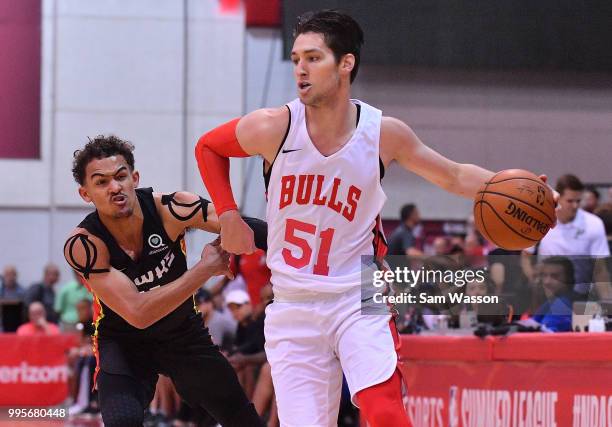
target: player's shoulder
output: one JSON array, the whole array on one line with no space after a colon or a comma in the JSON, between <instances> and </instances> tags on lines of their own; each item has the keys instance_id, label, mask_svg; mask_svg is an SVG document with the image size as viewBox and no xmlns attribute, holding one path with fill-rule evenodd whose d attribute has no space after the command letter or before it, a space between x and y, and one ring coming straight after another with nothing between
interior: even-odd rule
<instances>
[{"instance_id":1,"label":"player's shoulder","mask_svg":"<svg viewBox=\"0 0 612 427\"><path fill-rule=\"evenodd\" d=\"M382 116L381 121L381 135L383 132L392 135L399 135L406 132L412 130L406 123L399 119L394 117L388 116Z\"/></svg>"},{"instance_id":2,"label":"player's shoulder","mask_svg":"<svg viewBox=\"0 0 612 427\"><path fill-rule=\"evenodd\" d=\"M405 144L409 144L418 142L418 139L410 127L403 121L394 117L386 116L382 116L381 123L380 143L383 151L395 152L396 150L405 148Z\"/></svg>"},{"instance_id":3,"label":"player's shoulder","mask_svg":"<svg viewBox=\"0 0 612 427\"><path fill-rule=\"evenodd\" d=\"M99 237L82 227L77 227L69 233L64 244L64 255L66 260L71 267L86 278L91 272L101 272L109 267L109 252L106 243Z\"/></svg>"},{"instance_id":4,"label":"player's shoulder","mask_svg":"<svg viewBox=\"0 0 612 427\"><path fill-rule=\"evenodd\" d=\"M259 134L272 134L282 132L284 132L288 124L290 114L288 108L285 106L275 108L264 108L256 110L244 116L240 121L238 125L237 132L247 132Z\"/></svg>"},{"instance_id":5,"label":"player's shoulder","mask_svg":"<svg viewBox=\"0 0 612 427\"><path fill-rule=\"evenodd\" d=\"M179 191L171 193L154 192L153 196L157 210L167 231L173 230L170 234L179 234L183 232L185 227L189 226L191 220L197 215L201 216L206 220L211 213L209 209L210 202L199 195L195 193L186 191Z\"/></svg>"}]
</instances>

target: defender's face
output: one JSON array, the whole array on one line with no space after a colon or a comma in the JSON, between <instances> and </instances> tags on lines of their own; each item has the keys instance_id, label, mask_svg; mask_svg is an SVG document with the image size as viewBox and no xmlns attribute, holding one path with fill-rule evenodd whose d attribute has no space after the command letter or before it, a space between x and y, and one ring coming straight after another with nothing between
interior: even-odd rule
<instances>
[{"instance_id":1,"label":"defender's face","mask_svg":"<svg viewBox=\"0 0 612 427\"><path fill-rule=\"evenodd\" d=\"M332 50L326 45L322 34L309 32L309 33L300 34L295 40L291 54L291 59L294 65L294 76L296 80L298 95L301 101L306 105L317 105L329 95L333 94L339 86L340 82L340 64L337 64Z\"/></svg>"},{"instance_id":2,"label":"defender's face","mask_svg":"<svg viewBox=\"0 0 612 427\"><path fill-rule=\"evenodd\" d=\"M131 171L127 162L122 154L105 158L92 160L86 167L85 183L79 189L79 193L86 202L92 202L100 214L116 218L130 217L138 200L135 191L138 185L139 177L138 171Z\"/></svg>"}]
</instances>

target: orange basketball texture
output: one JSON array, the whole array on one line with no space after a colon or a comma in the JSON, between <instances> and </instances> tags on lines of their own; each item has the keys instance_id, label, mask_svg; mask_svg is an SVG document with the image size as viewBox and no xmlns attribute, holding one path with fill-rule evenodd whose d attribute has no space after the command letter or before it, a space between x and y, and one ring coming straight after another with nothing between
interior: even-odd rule
<instances>
[{"instance_id":1,"label":"orange basketball texture","mask_svg":"<svg viewBox=\"0 0 612 427\"><path fill-rule=\"evenodd\" d=\"M502 248L510 250L520 250L533 246L544 237L556 220L554 199L551 189L534 174L526 170L510 169L499 172L479 189L474 202L474 215L476 227L489 241Z\"/></svg>"}]
</instances>

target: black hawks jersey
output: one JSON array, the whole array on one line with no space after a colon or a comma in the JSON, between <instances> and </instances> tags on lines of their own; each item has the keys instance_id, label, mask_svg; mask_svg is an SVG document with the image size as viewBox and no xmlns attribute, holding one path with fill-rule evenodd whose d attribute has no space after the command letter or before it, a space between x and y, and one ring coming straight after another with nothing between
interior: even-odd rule
<instances>
[{"instance_id":1,"label":"black hawks jersey","mask_svg":"<svg viewBox=\"0 0 612 427\"><path fill-rule=\"evenodd\" d=\"M156 208L152 188L135 189L143 215L143 244L140 259L136 262L124 252L99 218L97 211L88 215L79 225L102 240L107 246L110 256L110 265L128 276L134 283L140 292L146 292L176 280L187 271L186 253L183 233L173 242L166 233L161 218ZM125 338L141 340L165 340L180 331L185 332L190 328L202 328L202 321L196 310L193 298L189 298L173 311L152 325L144 329L139 329L131 325L95 296L94 313L98 338ZM169 204L168 195L162 197L162 204ZM205 202L201 208L206 212Z\"/></svg>"}]
</instances>

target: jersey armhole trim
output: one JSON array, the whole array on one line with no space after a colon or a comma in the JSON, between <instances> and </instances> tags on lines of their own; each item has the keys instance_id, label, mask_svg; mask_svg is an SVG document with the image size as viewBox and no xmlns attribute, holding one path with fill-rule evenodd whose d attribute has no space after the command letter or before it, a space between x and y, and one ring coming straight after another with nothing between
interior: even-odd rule
<instances>
[{"instance_id":1,"label":"jersey armhole trim","mask_svg":"<svg viewBox=\"0 0 612 427\"><path fill-rule=\"evenodd\" d=\"M292 118L291 111L288 105L285 105L289 114L289 118L287 128L284 136L279 146L274 158L267 171L266 172L265 165L266 162L264 158L263 162L263 174L266 192L268 188L273 166L276 159L281 150L285 143L287 138L290 131Z\"/></svg>"}]
</instances>

